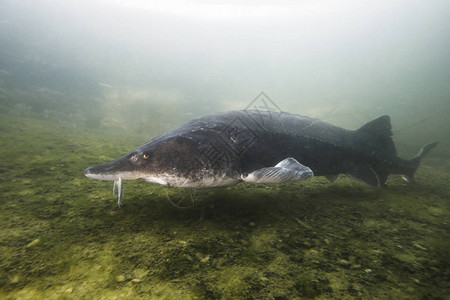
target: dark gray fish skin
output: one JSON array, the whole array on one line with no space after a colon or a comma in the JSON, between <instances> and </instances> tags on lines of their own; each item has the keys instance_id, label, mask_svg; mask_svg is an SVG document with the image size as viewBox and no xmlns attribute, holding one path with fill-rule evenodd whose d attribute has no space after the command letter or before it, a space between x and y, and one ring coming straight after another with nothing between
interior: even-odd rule
<instances>
[{"instance_id":1,"label":"dark gray fish skin","mask_svg":"<svg viewBox=\"0 0 450 300\"><path fill-rule=\"evenodd\" d=\"M161 135L110 163L85 169L86 176L96 179L110 180L143 178L148 181L184 187L208 187L230 185L246 179L247 174L276 165L287 158L294 158L303 167L309 167L316 176L332 176L340 174L348 174L373 186L383 185L390 174L403 174L411 182L421 159L436 143L431 143L423 147L417 156L410 160L403 159L397 156L393 141L389 116L382 116L368 123L356 130L348 130L308 117L282 112L246 110L218 113L196 118L175 129Z\"/></svg>"}]
</instances>

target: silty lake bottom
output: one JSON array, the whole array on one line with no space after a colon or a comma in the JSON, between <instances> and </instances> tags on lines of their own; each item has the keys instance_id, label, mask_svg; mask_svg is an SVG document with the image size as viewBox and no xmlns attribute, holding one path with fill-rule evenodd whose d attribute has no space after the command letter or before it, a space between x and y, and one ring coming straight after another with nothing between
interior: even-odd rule
<instances>
[{"instance_id":1,"label":"silty lake bottom","mask_svg":"<svg viewBox=\"0 0 450 300\"><path fill-rule=\"evenodd\" d=\"M167 194L182 197L186 192L140 181L125 181L123 206L119 209L112 193L112 182L95 181L84 177L83 172L86 167L112 160L146 141L142 136L132 136L120 132L61 127L46 121L1 114L0 123L0 215L0 299L210 299L221 298L274 299L333 298L352 299L450 299L450 211L449 160L431 155L424 159L416 174L417 183L408 186L399 176L391 176L386 188L375 189L344 176L333 184L320 176L304 182L278 185L256 185L244 184L202 192L200 204L191 209L176 209L167 200Z\"/></svg>"}]
</instances>

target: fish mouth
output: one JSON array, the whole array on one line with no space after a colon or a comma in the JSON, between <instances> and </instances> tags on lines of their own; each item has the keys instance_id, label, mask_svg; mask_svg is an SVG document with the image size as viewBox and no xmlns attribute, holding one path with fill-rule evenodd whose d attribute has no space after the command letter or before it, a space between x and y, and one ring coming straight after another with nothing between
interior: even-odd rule
<instances>
[{"instance_id":1,"label":"fish mouth","mask_svg":"<svg viewBox=\"0 0 450 300\"><path fill-rule=\"evenodd\" d=\"M113 196L116 197L117 195L117 201L119 208L121 205L121 200L123 192L123 180L130 180L142 178L143 173L136 170L122 159L117 160L101 165L86 168L84 172L86 177L94 179L110 181L114 181L113 188Z\"/></svg>"},{"instance_id":2,"label":"fish mouth","mask_svg":"<svg viewBox=\"0 0 450 300\"><path fill-rule=\"evenodd\" d=\"M86 168L84 172L86 177L94 179L110 181L114 181L113 188L113 196L116 197L117 196L117 202L119 207L121 206L121 200L123 192L123 185L122 181L125 180L144 179L148 181L164 185L168 184L164 179L157 177L150 176L144 172L138 171L127 165L121 160L117 160L112 162L101 165ZM118 194L116 196L116 189Z\"/></svg>"}]
</instances>

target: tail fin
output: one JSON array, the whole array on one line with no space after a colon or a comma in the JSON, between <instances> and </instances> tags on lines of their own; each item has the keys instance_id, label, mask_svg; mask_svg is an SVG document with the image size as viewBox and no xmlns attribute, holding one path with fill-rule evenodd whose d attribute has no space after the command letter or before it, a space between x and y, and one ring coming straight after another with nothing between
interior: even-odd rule
<instances>
[{"instance_id":1,"label":"tail fin","mask_svg":"<svg viewBox=\"0 0 450 300\"><path fill-rule=\"evenodd\" d=\"M439 143L437 142L433 142L427 144L423 146L417 155L409 161L411 165L411 168L408 174L406 174L402 177L405 181L409 183L414 182L414 174L418 167L422 158L433 148Z\"/></svg>"},{"instance_id":2,"label":"tail fin","mask_svg":"<svg viewBox=\"0 0 450 300\"><path fill-rule=\"evenodd\" d=\"M419 165L422 158L433 148L437 145L437 141L423 146L419 153L415 157L410 160L406 160L398 158L400 164L395 169L395 170L382 164L372 163L374 164L359 164L354 166L348 173L348 174L373 186L377 186L384 185L388 178L389 174L395 173L404 175L403 179L408 182L413 182L415 173ZM356 130L356 141L358 145L369 152L390 156L396 156L396 151L392 136L392 130L389 116L383 115L367 123L360 128Z\"/></svg>"}]
</instances>

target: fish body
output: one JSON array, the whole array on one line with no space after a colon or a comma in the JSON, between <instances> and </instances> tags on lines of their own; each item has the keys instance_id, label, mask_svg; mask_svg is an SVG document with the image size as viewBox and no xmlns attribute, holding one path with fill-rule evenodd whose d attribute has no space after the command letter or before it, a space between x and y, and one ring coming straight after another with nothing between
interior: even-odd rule
<instances>
[{"instance_id":1,"label":"fish body","mask_svg":"<svg viewBox=\"0 0 450 300\"><path fill-rule=\"evenodd\" d=\"M313 118L282 112L251 110L241 110L216 113L194 119L149 141L112 162L85 169L85 175L90 178L115 181L121 195L121 180L143 179L148 181L171 186L197 188L215 187L232 185L242 181L261 183L275 183L304 180L314 175L335 178L340 174L347 174L370 185L377 187L385 184L390 174L403 174L408 181L412 181L421 158L438 143L431 143L424 146L416 157L409 159L398 158L392 138L390 118L385 115L369 122L356 130L348 130Z\"/></svg>"}]
</instances>

